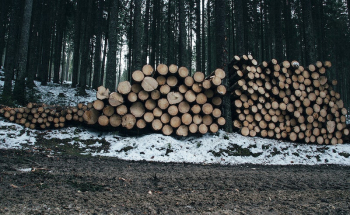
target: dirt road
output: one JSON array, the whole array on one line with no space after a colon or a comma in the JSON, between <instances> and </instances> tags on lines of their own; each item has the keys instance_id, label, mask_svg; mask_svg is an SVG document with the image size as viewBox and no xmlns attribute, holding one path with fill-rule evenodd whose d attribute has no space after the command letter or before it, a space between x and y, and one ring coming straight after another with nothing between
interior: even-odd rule
<instances>
[{"instance_id":1,"label":"dirt road","mask_svg":"<svg viewBox=\"0 0 350 215\"><path fill-rule=\"evenodd\" d=\"M350 167L338 166L260 166L252 165L236 166L202 165L165 163L135 162L124 161L112 158L73 156L64 155L51 157L41 153L9 150L0 150L0 214L191 214L195 213L204 214L350 214Z\"/></svg>"}]
</instances>

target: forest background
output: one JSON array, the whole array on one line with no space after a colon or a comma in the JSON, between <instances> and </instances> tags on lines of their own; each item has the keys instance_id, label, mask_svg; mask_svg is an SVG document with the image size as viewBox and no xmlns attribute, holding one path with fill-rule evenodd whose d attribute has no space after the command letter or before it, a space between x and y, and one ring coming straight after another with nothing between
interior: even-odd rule
<instances>
[{"instance_id":1,"label":"forest background","mask_svg":"<svg viewBox=\"0 0 350 215\"><path fill-rule=\"evenodd\" d=\"M154 68L161 63L189 67L192 74L196 71L201 71L208 75L218 67L222 67L236 55L251 54L260 62L269 61L274 58L281 62L285 60L296 60L305 67L318 61L332 61L332 66L327 75L330 80L339 80L335 90L340 93L346 108L350 106L349 70L350 66L350 0L225 0L83 0L2 0L0 8L0 62L5 74L3 92L1 96L1 104L24 103L34 98L35 79L45 85L51 81L58 84L69 83L80 94L84 94L86 89L104 85L113 91L120 81L131 80L132 71L141 69L144 64L151 64Z\"/></svg>"}]
</instances>

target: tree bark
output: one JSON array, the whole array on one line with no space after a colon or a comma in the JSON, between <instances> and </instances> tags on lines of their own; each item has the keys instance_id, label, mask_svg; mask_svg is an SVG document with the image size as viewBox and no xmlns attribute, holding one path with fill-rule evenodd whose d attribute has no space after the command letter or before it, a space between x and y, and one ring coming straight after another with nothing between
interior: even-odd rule
<instances>
[{"instance_id":1,"label":"tree bark","mask_svg":"<svg viewBox=\"0 0 350 215\"><path fill-rule=\"evenodd\" d=\"M110 89L110 91L114 91L116 87L116 54L118 42L118 36L117 31L118 25L119 1L117 0L112 0L111 3L111 7L109 23L109 32L108 37L109 41L108 44L109 48L107 60L106 81L105 87Z\"/></svg>"},{"instance_id":2,"label":"tree bark","mask_svg":"<svg viewBox=\"0 0 350 215\"><path fill-rule=\"evenodd\" d=\"M21 31L21 36L19 44L20 49L19 51L18 68L17 70L18 74L14 89L13 96L14 99L20 103L24 104L26 100L25 95L26 90L26 86L25 79L27 74L26 72L28 49L29 43L30 27L32 12L33 0L26 0L25 3L24 13Z\"/></svg>"},{"instance_id":3,"label":"tree bark","mask_svg":"<svg viewBox=\"0 0 350 215\"><path fill-rule=\"evenodd\" d=\"M142 68L142 29L141 12L142 0L134 0L135 4L134 17L134 21L133 32L134 30L133 37L133 62L132 71L139 70Z\"/></svg>"}]
</instances>

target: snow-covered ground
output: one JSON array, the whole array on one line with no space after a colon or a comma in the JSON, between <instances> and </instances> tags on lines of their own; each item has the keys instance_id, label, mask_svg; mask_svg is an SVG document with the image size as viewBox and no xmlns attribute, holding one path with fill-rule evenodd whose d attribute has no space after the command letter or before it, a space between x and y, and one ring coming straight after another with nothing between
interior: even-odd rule
<instances>
[{"instance_id":1,"label":"snow-covered ground","mask_svg":"<svg viewBox=\"0 0 350 215\"><path fill-rule=\"evenodd\" d=\"M125 136L117 131L113 132L108 132L98 131L82 127L72 127L55 130L32 130L13 123L7 122L4 118L0 118L0 149L29 149L34 150L39 147L43 147L50 148L51 153L59 153L58 148L70 147L76 149L82 154L86 154L94 156L109 156L127 160L138 160L168 162L186 162L202 164L225 164L223 165L246 164L290 165L301 164L307 165L328 164L333 164L350 165L350 144L334 145L314 145L299 143L292 143L256 137L245 137L236 133L225 133L223 130L214 135L209 134L195 137L179 138L165 136L161 134L152 134L136 136ZM79 102L88 101L93 101L95 98L95 90L88 90L88 97L80 97L75 95L76 91L66 86L50 84L47 86L41 86L37 82L37 89L42 95L40 101L50 104L57 104L74 105ZM4 83L0 81L0 90ZM60 96L62 92L66 96Z\"/></svg>"}]
</instances>

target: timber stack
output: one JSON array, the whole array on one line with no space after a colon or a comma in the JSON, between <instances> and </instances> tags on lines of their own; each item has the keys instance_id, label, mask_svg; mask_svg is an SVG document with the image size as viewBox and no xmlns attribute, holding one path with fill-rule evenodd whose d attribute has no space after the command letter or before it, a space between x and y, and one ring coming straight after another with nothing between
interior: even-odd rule
<instances>
[{"instance_id":1,"label":"timber stack","mask_svg":"<svg viewBox=\"0 0 350 215\"><path fill-rule=\"evenodd\" d=\"M165 135L170 135L175 134L179 136L186 136L197 133L204 134L209 132L216 133L226 122L221 113L222 98L226 93L226 87L221 84L226 75L224 70L220 69L215 70L209 77L205 78L204 72L196 72L191 76L188 69L184 67L179 67L173 64L169 66L160 63L155 70L149 65L143 66L142 70L134 71L132 75L132 84L128 81L124 81L118 84L116 92L111 92L103 86L99 87L96 93L96 100L87 104L79 104L75 107L50 106L43 104L37 104L29 103L26 107L16 108L4 107L0 109L0 113L10 121L20 124L33 129L38 128L43 129L64 127L74 122L83 123L104 129L121 127L130 130L135 128L161 132Z\"/></svg>"},{"instance_id":2,"label":"timber stack","mask_svg":"<svg viewBox=\"0 0 350 215\"><path fill-rule=\"evenodd\" d=\"M197 133L204 134L208 132L216 133L220 127L224 125L226 121L221 115L222 96L226 94L226 87L221 84L226 74L222 69L215 70L210 77L206 78L203 72L196 72L191 76L187 68L174 65L159 64L155 70L149 65L143 66L142 70L137 70L132 73L132 83L126 81L119 83L116 92L111 92L103 86L99 87L96 95L97 99L93 102L93 108L84 112L84 121L88 124L94 124L98 123L101 126L123 127L130 130L134 128L143 129L148 129L161 132L165 135L170 135L175 134L179 136L186 136Z\"/></svg>"},{"instance_id":3,"label":"timber stack","mask_svg":"<svg viewBox=\"0 0 350 215\"><path fill-rule=\"evenodd\" d=\"M327 144L339 144L343 143L343 137L349 135L349 130L346 126L346 118L347 110L344 106L343 102L340 98L340 94L334 91L334 87L337 83L336 79L331 81L327 79L326 74L327 69L331 67L331 62L327 61L323 62L318 61L305 68L295 61L284 61L279 64L275 58L268 62L264 61L259 66L256 60L250 55L245 55L241 57L235 56L229 67L230 90L231 95L233 122L234 127L244 136L257 136L289 140L294 142L299 141L308 143Z\"/></svg>"}]
</instances>

